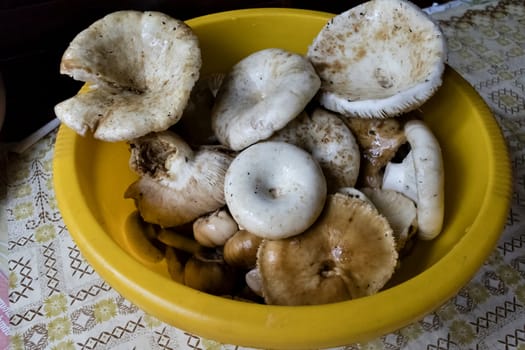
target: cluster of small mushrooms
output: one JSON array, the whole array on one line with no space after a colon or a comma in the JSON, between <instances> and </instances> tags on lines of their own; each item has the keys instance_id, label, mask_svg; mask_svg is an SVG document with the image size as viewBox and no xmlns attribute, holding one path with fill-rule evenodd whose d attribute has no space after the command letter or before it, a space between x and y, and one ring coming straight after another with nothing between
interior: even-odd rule
<instances>
[{"instance_id":1,"label":"cluster of small mushrooms","mask_svg":"<svg viewBox=\"0 0 525 350\"><path fill-rule=\"evenodd\" d=\"M128 188L124 196L133 200L137 209L126 221L126 236L137 257L146 263L167 262L169 274L179 283L213 294L279 305L299 305L329 303L371 295L384 287L415 238L432 239L441 232L444 212L444 175L440 145L417 111L441 86L446 52L445 42L439 27L417 6L405 0L371 0L337 15L326 23L303 55L278 48L261 49L240 60L229 71L201 76L201 57L198 39L186 23L158 12L118 11L100 19L76 36L62 57L61 72L86 83L82 91L54 108L59 120L83 136L89 131L100 141L128 141L130 149L129 167L139 176Z\"/></svg>"}]
</instances>

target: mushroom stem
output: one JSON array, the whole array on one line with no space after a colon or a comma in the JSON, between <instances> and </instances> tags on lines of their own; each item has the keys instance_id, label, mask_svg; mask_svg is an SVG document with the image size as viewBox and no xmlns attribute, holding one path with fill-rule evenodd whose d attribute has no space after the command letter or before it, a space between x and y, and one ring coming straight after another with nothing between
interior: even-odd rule
<instances>
[{"instance_id":1,"label":"mushroom stem","mask_svg":"<svg viewBox=\"0 0 525 350\"><path fill-rule=\"evenodd\" d=\"M418 199L416 179L416 171L414 165L412 150L410 151L401 163L396 163L390 162L386 165L383 180L382 188L384 189L393 190L402 193L407 197L414 201Z\"/></svg>"},{"instance_id":2,"label":"mushroom stem","mask_svg":"<svg viewBox=\"0 0 525 350\"><path fill-rule=\"evenodd\" d=\"M389 189L399 191L417 203L418 237L425 240L434 239L441 231L444 218L444 175L443 162L439 143L426 124L420 120L411 120L405 124L404 128L411 150L401 164L388 163L383 179L383 189Z\"/></svg>"}]
</instances>

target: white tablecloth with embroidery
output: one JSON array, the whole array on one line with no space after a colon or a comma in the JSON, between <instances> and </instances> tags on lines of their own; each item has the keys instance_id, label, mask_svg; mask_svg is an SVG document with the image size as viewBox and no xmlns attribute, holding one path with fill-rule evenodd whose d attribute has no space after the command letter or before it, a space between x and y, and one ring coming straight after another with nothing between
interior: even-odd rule
<instances>
[{"instance_id":1,"label":"white tablecloth with embroidery","mask_svg":"<svg viewBox=\"0 0 525 350\"><path fill-rule=\"evenodd\" d=\"M222 349L239 348L234 345L225 345L172 327L146 314L112 289L86 262L65 227L55 201L52 182L52 162L55 133L53 132L22 154L9 154L3 158L3 190L0 198L4 211L1 216L3 232L7 231L7 255L3 281L9 285L8 295L4 285L4 304L0 303L0 312L6 313L5 305L9 304L10 333L11 349ZM514 176L514 192L511 211L499 243L475 277L447 303L417 322L365 344L346 345L341 349L525 349L525 5L523 0L481 1L453 1L446 6L435 7L432 15L441 25L448 41L449 53L448 63L470 82L490 106L506 137L511 154Z\"/></svg>"}]
</instances>

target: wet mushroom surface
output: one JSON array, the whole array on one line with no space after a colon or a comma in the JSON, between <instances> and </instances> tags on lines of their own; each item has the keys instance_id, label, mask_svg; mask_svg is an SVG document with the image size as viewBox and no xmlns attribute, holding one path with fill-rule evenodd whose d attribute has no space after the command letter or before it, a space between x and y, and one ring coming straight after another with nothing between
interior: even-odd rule
<instances>
[{"instance_id":1,"label":"wet mushroom surface","mask_svg":"<svg viewBox=\"0 0 525 350\"><path fill-rule=\"evenodd\" d=\"M202 62L198 39L191 29L184 22L159 12L145 12L126 10L111 13L97 21L81 32L72 40L61 59L60 72L80 81L88 83L86 88L80 93L56 105L55 113L59 120L83 136L90 130L94 137L106 141L121 141L139 137L151 132L162 131L176 123L181 117L193 87L199 76Z\"/></svg>"},{"instance_id":2,"label":"wet mushroom surface","mask_svg":"<svg viewBox=\"0 0 525 350\"><path fill-rule=\"evenodd\" d=\"M403 0L372 0L331 18L303 55L272 47L252 53L226 71L201 76L201 58L197 38L184 23L160 13L120 12L105 17L75 38L62 59L63 73L88 83L81 93L55 107L63 122L83 136L90 131L102 141L126 141L130 149L129 168L138 176L122 195L136 206L124 225L129 252L144 264L165 263L171 279L204 292L250 302L283 305L324 304L364 297L381 291L395 272L408 241L435 238L441 231L444 212L444 173L439 143L415 109L431 97L441 83L445 49L439 28L413 4ZM138 28L125 32L137 23L150 23L166 45L150 50L135 37ZM127 34L136 45L127 48L137 54L120 63L114 61L115 53L108 53L111 43ZM391 72L377 68L378 54L402 65ZM172 42L164 24L170 24L181 34ZM150 63L156 54L163 63L167 54L174 60L165 66ZM409 57L415 43L426 43L419 54ZM96 34L106 31L113 35L96 41ZM375 45L354 50L354 44ZM341 72L334 67L342 62L346 65ZM379 23L371 23L370 16L376 16ZM148 51L141 62L140 50ZM153 31L144 33L152 40ZM379 91L369 87L379 84Z\"/></svg>"},{"instance_id":3,"label":"wet mushroom surface","mask_svg":"<svg viewBox=\"0 0 525 350\"><path fill-rule=\"evenodd\" d=\"M335 16L323 27L310 46L307 54L320 76L322 83L319 99L321 105L330 110L349 116L372 118L397 116L415 109L424 103L441 86L446 52L446 45L444 37L438 25L421 9L411 2L402 0L372 0L363 3Z\"/></svg>"},{"instance_id":4,"label":"wet mushroom surface","mask_svg":"<svg viewBox=\"0 0 525 350\"><path fill-rule=\"evenodd\" d=\"M324 211L318 221L302 234L283 240L263 240L257 255L257 266L262 278L262 292L266 302L270 304L291 305L321 304L353 299L372 294L380 290L393 274L397 261L397 254L392 230L387 220L372 206L364 201L341 194L329 195Z\"/></svg>"}]
</instances>

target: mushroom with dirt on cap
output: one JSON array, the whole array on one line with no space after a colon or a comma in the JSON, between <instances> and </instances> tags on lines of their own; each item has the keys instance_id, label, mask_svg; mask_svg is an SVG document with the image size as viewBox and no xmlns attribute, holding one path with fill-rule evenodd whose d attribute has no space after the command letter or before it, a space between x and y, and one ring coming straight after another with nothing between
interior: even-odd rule
<instances>
[{"instance_id":1,"label":"mushroom with dirt on cap","mask_svg":"<svg viewBox=\"0 0 525 350\"><path fill-rule=\"evenodd\" d=\"M320 104L326 108L344 115L367 118L392 117L416 109L429 99L441 85L446 56L446 45L445 38L439 27L421 8L406 0L370 0L335 16L327 22L308 48L307 55L321 78L322 84L318 95Z\"/></svg>"},{"instance_id":2,"label":"mushroom with dirt on cap","mask_svg":"<svg viewBox=\"0 0 525 350\"><path fill-rule=\"evenodd\" d=\"M207 213L212 212L224 206L225 202L223 189L224 185L224 176L234 156L222 147L203 146L196 150L191 149L187 143L175 133L168 131L153 133L134 140L130 141L131 151L129 162L130 168L141 177L129 186L125 193L125 198L130 198L134 200L137 208L145 221L165 227L173 227L188 223Z\"/></svg>"},{"instance_id":3,"label":"mushroom with dirt on cap","mask_svg":"<svg viewBox=\"0 0 525 350\"><path fill-rule=\"evenodd\" d=\"M56 105L55 112L59 120L81 135L85 135L88 131L92 131L95 138L106 141L116 141L129 140L154 132L166 130L178 121L182 114L189 98L191 90L199 77L201 65L201 55L198 39L190 27L181 21L159 12L126 10L111 13L93 23L74 38L65 51L61 59L60 72L87 84L78 94Z\"/></svg>"},{"instance_id":4,"label":"mushroom with dirt on cap","mask_svg":"<svg viewBox=\"0 0 525 350\"><path fill-rule=\"evenodd\" d=\"M360 154L361 158L359 175L356 186L377 188L381 187L384 168L389 161L402 155L405 150L406 138L403 128L404 123L409 119L414 117L409 113L405 115L395 118L373 118L345 117L341 118L352 132L355 137L360 149Z\"/></svg>"}]
</instances>

